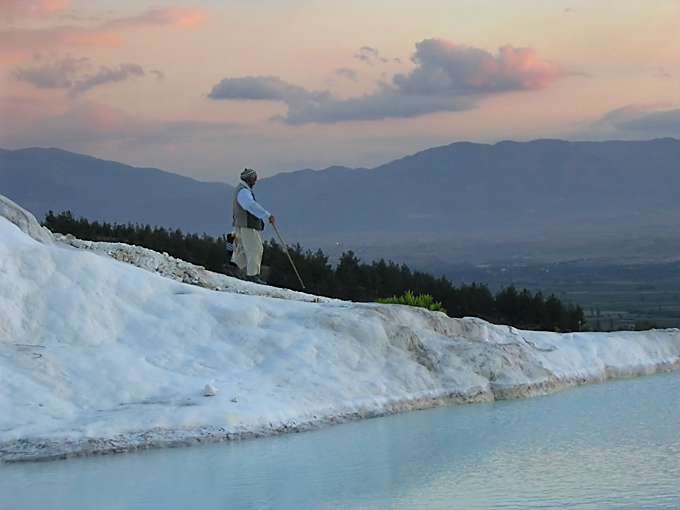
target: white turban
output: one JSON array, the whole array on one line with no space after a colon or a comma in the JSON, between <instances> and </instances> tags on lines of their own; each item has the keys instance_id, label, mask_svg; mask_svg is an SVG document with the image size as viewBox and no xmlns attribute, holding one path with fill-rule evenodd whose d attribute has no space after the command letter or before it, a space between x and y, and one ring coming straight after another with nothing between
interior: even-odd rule
<instances>
[{"instance_id":1,"label":"white turban","mask_svg":"<svg viewBox=\"0 0 680 510\"><path fill-rule=\"evenodd\" d=\"M241 172L240 177L243 180L245 180L250 177L256 173L254 169L248 168L246 168Z\"/></svg>"}]
</instances>

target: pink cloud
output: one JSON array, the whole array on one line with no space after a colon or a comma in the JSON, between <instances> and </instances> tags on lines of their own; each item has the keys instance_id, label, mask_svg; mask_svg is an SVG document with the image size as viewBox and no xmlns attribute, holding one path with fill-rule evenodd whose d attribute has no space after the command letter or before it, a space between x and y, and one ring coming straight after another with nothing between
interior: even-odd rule
<instances>
[{"instance_id":1,"label":"pink cloud","mask_svg":"<svg viewBox=\"0 0 680 510\"><path fill-rule=\"evenodd\" d=\"M118 35L111 31L102 30L74 29L66 29L59 31L58 28L56 34L58 44L69 47L76 47L80 46L87 47L98 46L96 47L115 46L121 44L121 39Z\"/></svg>"},{"instance_id":2,"label":"pink cloud","mask_svg":"<svg viewBox=\"0 0 680 510\"><path fill-rule=\"evenodd\" d=\"M137 117L119 109L112 108L98 102L84 101L69 104L14 98L0 99L0 113L6 121L0 127L0 147L23 146L49 146L81 144L129 140L158 129L157 125L150 120Z\"/></svg>"},{"instance_id":3,"label":"pink cloud","mask_svg":"<svg viewBox=\"0 0 680 510\"><path fill-rule=\"evenodd\" d=\"M209 143L223 144L225 139L241 130L243 126L229 123L185 122L165 122L154 118L108 106L96 101L61 102L52 100L44 101L17 96L0 96L0 116L5 122L0 123L0 148L17 148L34 146L57 147L84 153L112 151L119 154L145 150L152 146L160 150L175 146L184 148Z\"/></svg>"},{"instance_id":4,"label":"pink cloud","mask_svg":"<svg viewBox=\"0 0 680 510\"><path fill-rule=\"evenodd\" d=\"M437 92L483 94L499 93L514 90L523 90L540 89L550 84L562 74L559 67L551 61L538 58L534 48L514 48L511 44L500 48L497 56L485 50L468 46L437 38L422 41L416 44L416 52L411 59L419 66L408 75L397 75L394 80L395 84L407 92Z\"/></svg>"},{"instance_id":5,"label":"pink cloud","mask_svg":"<svg viewBox=\"0 0 680 510\"><path fill-rule=\"evenodd\" d=\"M514 78L521 88L526 89L538 89L546 87L561 75L561 72L557 65L547 60L542 60L538 58L536 52L531 48L515 48L510 45L506 45L499 49L499 60L500 71L510 77Z\"/></svg>"},{"instance_id":6,"label":"pink cloud","mask_svg":"<svg viewBox=\"0 0 680 510\"><path fill-rule=\"evenodd\" d=\"M12 134L23 131L24 127L32 124L38 121L45 113L45 106L42 102L34 100L20 97L0 96L0 117L4 121L0 125L0 144Z\"/></svg>"},{"instance_id":7,"label":"pink cloud","mask_svg":"<svg viewBox=\"0 0 680 510\"><path fill-rule=\"evenodd\" d=\"M162 26L170 26L183 27L194 26L200 23L207 15L207 11L197 8L168 7L164 8L152 9L139 15L131 17L113 20L104 25L107 27L139 27Z\"/></svg>"},{"instance_id":8,"label":"pink cloud","mask_svg":"<svg viewBox=\"0 0 680 510\"><path fill-rule=\"evenodd\" d=\"M61 26L41 29L12 28L0 30L0 63L18 62L30 56L36 51L53 50L57 48L95 47L109 47L121 44L122 38L115 30L126 28L161 27L165 26L184 27L195 26L207 16L207 12L197 8L168 7L150 10L137 16L113 20L96 27ZM0 15L12 15L24 17L46 17L57 12L68 5L68 0L42 0L31 2L24 0L0 0Z\"/></svg>"},{"instance_id":9,"label":"pink cloud","mask_svg":"<svg viewBox=\"0 0 680 510\"><path fill-rule=\"evenodd\" d=\"M67 7L70 0L0 0L0 16L5 16L21 18L43 18L51 16Z\"/></svg>"},{"instance_id":10,"label":"pink cloud","mask_svg":"<svg viewBox=\"0 0 680 510\"><path fill-rule=\"evenodd\" d=\"M113 136L117 137L130 135L125 135L126 130L130 124L127 114L120 110L111 108L100 103L87 102L74 105L72 108L56 118L59 123L64 123L74 131L82 133L86 132L96 136Z\"/></svg>"},{"instance_id":11,"label":"pink cloud","mask_svg":"<svg viewBox=\"0 0 680 510\"><path fill-rule=\"evenodd\" d=\"M120 37L112 31L94 29L94 30L71 27L60 27L48 29L37 30L21 29L12 29L0 30L0 63L18 62L32 55L36 52L58 48L71 48L96 46L103 47L117 46L121 43Z\"/></svg>"}]
</instances>

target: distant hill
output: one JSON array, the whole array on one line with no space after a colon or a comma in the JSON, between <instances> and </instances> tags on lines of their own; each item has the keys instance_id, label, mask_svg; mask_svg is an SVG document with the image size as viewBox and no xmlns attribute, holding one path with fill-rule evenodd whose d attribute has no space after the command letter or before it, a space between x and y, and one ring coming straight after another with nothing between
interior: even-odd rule
<instances>
[{"instance_id":1,"label":"distant hill","mask_svg":"<svg viewBox=\"0 0 680 510\"><path fill-rule=\"evenodd\" d=\"M40 222L49 210L59 213L69 210L77 217L82 216L88 219L108 222L158 225L189 232L220 234L230 227L232 186L222 183L206 183L153 168L137 168L116 162L103 160L58 149L28 148L14 151L0 150L0 192L34 214Z\"/></svg>"},{"instance_id":2,"label":"distant hill","mask_svg":"<svg viewBox=\"0 0 680 510\"><path fill-rule=\"evenodd\" d=\"M332 168L284 173L258 181L256 192L259 201L274 213L287 242L300 242L305 248L322 248L328 255L351 249L368 259L381 258L427 264L445 261L482 262L501 257L528 256L551 252L550 256L607 257L621 255L622 240L635 244L637 239L677 237L680 223L680 141L672 138L647 141L575 142L553 140L489 144L457 143L426 150L372 169ZM36 148L0 152L0 192L42 218L47 210L70 210L77 215L108 221L158 224L191 232L219 235L229 228L232 187L221 183L205 183L154 169L142 169L58 150ZM647 252L654 254L653 241Z\"/></svg>"},{"instance_id":3,"label":"distant hill","mask_svg":"<svg viewBox=\"0 0 680 510\"><path fill-rule=\"evenodd\" d=\"M258 196L275 210L286 211L287 229L298 227L295 236L315 236L312 243L332 250L335 241L341 249L352 248L366 253L369 258L381 254L431 267L453 262L484 262L500 259L626 257L678 256L661 245L669 236L679 238L680 202L677 198L680 181L680 140L660 139L651 141L569 142L557 140L539 140L525 143L505 142L494 144L455 143L427 150L372 169L333 168L321 171L301 171L278 175L262 181Z\"/></svg>"},{"instance_id":4,"label":"distant hill","mask_svg":"<svg viewBox=\"0 0 680 510\"><path fill-rule=\"evenodd\" d=\"M677 192L680 181L680 140L664 139L645 142L573 142L542 140L526 143L504 142L493 145L457 143L424 151L370 170L356 170L337 168L316 172L302 171L278 175L262 181L260 195L270 203L285 194L295 196L294 223L308 227L313 222L313 230L345 233L368 232L449 232L455 235L489 235L509 237L529 233L556 236L572 231L606 232L610 229L676 225L680 208ZM305 219L311 212L315 218Z\"/></svg>"}]
</instances>

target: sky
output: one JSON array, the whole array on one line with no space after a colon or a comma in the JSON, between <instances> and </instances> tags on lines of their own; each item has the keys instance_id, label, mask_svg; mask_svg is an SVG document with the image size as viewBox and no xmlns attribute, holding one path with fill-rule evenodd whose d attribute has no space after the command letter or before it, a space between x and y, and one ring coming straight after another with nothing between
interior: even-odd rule
<instances>
[{"instance_id":1,"label":"sky","mask_svg":"<svg viewBox=\"0 0 680 510\"><path fill-rule=\"evenodd\" d=\"M196 444L197 437L207 441L305 430L343 421L450 404L536 396L586 382L648 374L680 365L680 331L676 329L631 332L558 334L493 325L476 318L452 319L442 313L407 306L339 301L238 280L135 246L54 238L32 215L0 195L0 361L0 462L130 450L151 445Z\"/></svg>"},{"instance_id":2,"label":"sky","mask_svg":"<svg viewBox=\"0 0 680 510\"><path fill-rule=\"evenodd\" d=\"M0 0L0 148L55 147L138 166L158 168L201 180L234 183L243 167L254 167L262 177L305 168L321 169L334 165L371 168L428 148L460 141L487 143L553 138L572 140L644 140L661 137L680 137L680 0L371 0L201 0L182 2L162 0Z\"/></svg>"}]
</instances>

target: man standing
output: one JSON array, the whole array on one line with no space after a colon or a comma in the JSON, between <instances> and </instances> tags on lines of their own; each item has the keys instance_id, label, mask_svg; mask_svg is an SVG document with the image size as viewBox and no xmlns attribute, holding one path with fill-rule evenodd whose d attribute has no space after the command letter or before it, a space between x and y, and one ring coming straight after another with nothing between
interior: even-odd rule
<instances>
[{"instance_id":1,"label":"man standing","mask_svg":"<svg viewBox=\"0 0 680 510\"><path fill-rule=\"evenodd\" d=\"M266 284L259 277L263 252L263 246L260 233L264 228L264 219L273 225L275 221L274 216L257 203L253 194L252 190L257 180L257 173L252 169L246 168L240 175L241 180L235 190L233 201L233 223L236 240L232 260L242 271L246 267L246 279L255 283Z\"/></svg>"}]
</instances>

